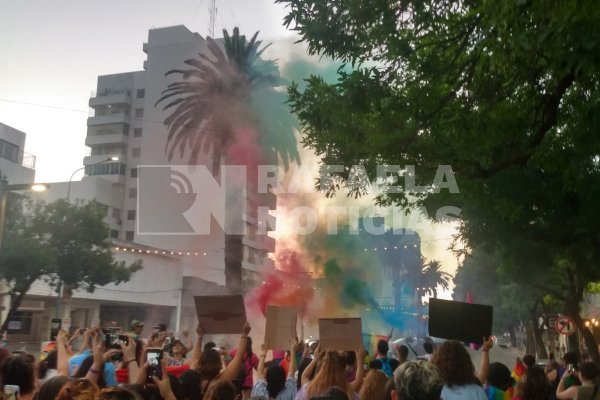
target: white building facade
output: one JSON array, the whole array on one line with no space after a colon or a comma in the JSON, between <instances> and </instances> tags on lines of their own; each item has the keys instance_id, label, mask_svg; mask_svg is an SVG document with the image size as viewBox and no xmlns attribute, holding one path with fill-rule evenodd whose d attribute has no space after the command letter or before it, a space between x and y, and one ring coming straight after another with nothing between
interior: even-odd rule
<instances>
[{"instance_id":1,"label":"white building facade","mask_svg":"<svg viewBox=\"0 0 600 400\"><path fill-rule=\"evenodd\" d=\"M25 133L0 122L0 172L7 180L9 184L22 184L33 183L35 176L35 156L24 152L26 137Z\"/></svg>"},{"instance_id":2,"label":"white building facade","mask_svg":"<svg viewBox=\"0 0 600 400\"><path fill-rule=\"evenodd\" d=\"M47 339L50 321L60 307L62 319L70 320L71 327L87 325L98 319L103 326L119 326L126 330L131 319L144 320L148 331L157 323L166 323L172 331L194 330L196 322L193 295L224 293L224 234L222 229L211 229L209 234L174 235L169 233L138 234L138 168L148 165L157 166L186 165L185 157L169 161L165 153L167 130L163 123L167 113L154 105L172 78L165 78L166 71L183 66L183 61L206 51L206 41L199 35L182 26L149 30L148 42L143 44L143 50L148 56L142 70L98 77L96 93L88 102L94 114L88 118L85 145L91 149L83 161L86 176L80 181L51 183L49 191L34 195L48 202L68 197L70 201L96 200L107 208L106 219L114 245L113 249L116 259L131 262L140 259L144 268L135 274L129 282L101 287L91 293L76 290L70 298L58 298L57 293L44 282L36 282L19 310L23 329L8 333L13 342L37 342ZM246 289L259 283L261 271L275 267L267 255L275 250L275 240L268 235L261 233L258 216L250 212L245 215L243 273ZM259 195L249 190L247 197L272 210L276 208L276 197L270 193ZM198 191L196 206L207 206L204 193ZM205 155L198 164L212 165L211 157ZM274 217L268 216L267 226L274 228ZM160 200L166 208L170 207L169 197Z\"/></svg>"}]
</instances>

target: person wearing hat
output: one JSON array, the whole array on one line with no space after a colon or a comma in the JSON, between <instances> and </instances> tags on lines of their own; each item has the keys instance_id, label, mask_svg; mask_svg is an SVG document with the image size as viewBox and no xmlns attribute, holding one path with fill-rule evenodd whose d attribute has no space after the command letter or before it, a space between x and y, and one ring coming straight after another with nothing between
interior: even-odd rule
<instances>
[{"instance_id":1,"label":"person wearing hat","mask_svg":"<svg viewBox=\"0 0 600 400\"><path fill-rule=\"evenodd\" d=\"M175 339L172 344L172 349L171 347L170 355L167 359L167 366L171 367L174 366L183 366L186 362L186 355L188 350L181 340Z\"/></svg>"},{"instance_id":2,"label":"person wearing hat","mask_svg":"<svg viewBox=\"0 0 600 400\"><path fill-rule=\"evenodd\" d=\"M134 338L138 338L141 334L144 327L144 323L137 319L133 319L130 325L131 330L129 334L130 334L130 336Z\"/></svg>"}]
</instances>

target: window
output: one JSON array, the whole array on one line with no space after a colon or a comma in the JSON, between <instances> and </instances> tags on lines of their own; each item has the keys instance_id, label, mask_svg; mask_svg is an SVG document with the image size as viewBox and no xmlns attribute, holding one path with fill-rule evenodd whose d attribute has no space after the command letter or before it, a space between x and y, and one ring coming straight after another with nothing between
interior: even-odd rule
<instances>
[{"instance_id":1,"label":"window","mask_svg":"<svg viewBox=\"0 0 600 400\"><path fill-rule=\"evenodd\" d=\"M144 113L144 109L142 108L137 108L139 109L135 109L135 118L143 118Z\"/></svg>"},{"instance_id":2,"label":"window","mask_svg":"<svg viewBox=\"0 0 600 400\"><path fill-rule=\"evenodd\" d=\"M89 176L100 175L124 175L125 171L125 164L119 163L101 163L103 164L89 165L85 167L85 174Z\"/></svg>"},{"instance_id":3,"label":"window","mask_svg":"<svg viewBox=\"0 0 600 400\"><path fill-rule=\"evenodd\" d=\"M133 241L134 239L134 231L126 231L125 241Z\"/></svg>"},{"instance_id":4,"label":"window","mask_svg":"<svg viewBox=\"0 0 600 400\"><path fill-rule=\"evenodd\" d=\"M136 94L136 98L144 98L145 96L145 89L137 89Z\"/></svg>"},{"instance_id":5,"label":"window","mask_svg":"<svg viewBox=\"0 0 600 400\"><path fill-rule=\"evenodd\" d=\"M20 311L16 311L12 318L8 323L8 334L22 334L24 335L31 334L32 327L33 313L31 312Z\"/></svg>"},{"instance_id":6,"label":"window","mask_svg":"<svg viewBox=\"0 0 600 400\"><path fill-rule=\"evenodd\" d=\"M130 171L130 177L135 178L137 178L138 174L137 168L132 168Z\"/></svg>"},{"instance_id":7,"label":"window","mask_svg":"<svg viewBox=\"0 0 600 400\"><path fill-rule=\"evenodd\" d=\"M134 198L134 200L137 196L137 188L130 188L129 191L129 198Z\"/></svg>"},{"instance_id":8,"label":"window","mask_svg":"<svg viewBox=\"0 0 600 400\"><path fill-rule=\"evenodd\" d=\"M121 217L121 210L117 208L113 208L112 211L112 217L116 219L120 219Z\"/></svg>"},{"instance_id":9,"label":"window","mask_svg":"<svg viewBox=\"0 0 600 400\"><path fill-rule=\"evenodd\" d=\"M136 137L141 137L142 135L142 128L134 128L134 132L133 136Z\"/></svg>"},{"instance_id":10,"label":"window","mask_svg":"<svg viewBox=\"0 0 600 400\"><path fill-rule=\"evenodd\" d=\"M131 221L131 220L135 220L136 214L136 210L128 210L127 217L127 219Z\"/></svg>"},{"instance_id":11,"label":"window","mask_svg":"<svg viewBox=\"0 0 600 400\"><path fill-rule=\"evenodd\" d=\"M117 230L111 230L110 233L111 238L118 239L119 237L119 231Z\"/></svg>"},{"instance_id":12,"label":"window","mask_svg":"<svg viewBox=\"0 0 600 400\"><path fill-rule=\"evenodd\" d=\"M0 139L0 157L14 162L18 164L19 147L13 144Z\"/></svg>"},{"instance_id":13,"label":"window","mask_svg":"<svg viewBox=\"0 0 600 400\"><path fill-rule=\"evenodd\" d=\"M124 135L128 135L129 131L129 125L124 123L123 124L119 123L113 124L105 124L97 126L92 126L88 128L88 136L102 135L111 134L117 134L121 133Z\"/></svg>"},{"instance_id":14,"label":"window","mask_svg":"<svg viewBox=\"0 0 600 400\"><path fill-rule=\"evenodd\" d=\"M133 148L132 151L132 157L135 158L140 157L141 152L141 148Z\"/></svg>"},{"instance_id":15,"label":"window","mask_svg":"<svg viewBox=\"0 0 600 400\"><path fill-rule=\"evenodd\" d=\"M91 156L102 155L114 155L121 154L125 152L126 148L123 144L117 143L108 143L104 144L100 144L91 146Z\"/></svg>"}]
</instances>

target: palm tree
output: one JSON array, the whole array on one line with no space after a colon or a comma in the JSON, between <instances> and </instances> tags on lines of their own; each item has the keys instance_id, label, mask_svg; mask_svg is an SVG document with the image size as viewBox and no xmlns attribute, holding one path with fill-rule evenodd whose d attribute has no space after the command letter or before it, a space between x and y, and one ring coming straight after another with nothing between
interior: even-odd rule
<instances>
[{"instance_id":1,"label":"palm tree","mask_svg":"<svg viewBox=\"0 0 600 400\"><path fill-rule=\"evenodd\" d=\"M300 162L294 131L298 126L285 104L285 92L274 89L286 83L280 78L276 62L260 60L260 56L269 45L261 47L262 42L257 39L258 31L248 41L235 26L232 36L224 29L223 50L214 39L207 37L207 45L210 56L200 53L198 57L183 62L191 68L170 70L164 76L177 75L182 79L169 84L156 104L163 103L163 110L170 110L170 115L163 121L168 130L165 151L170 162L177 151L180 158L187 155L190 165L198 164L200 152L212 155L212 174L219 177L222 160L228 161L228 151L248 129L257 132L256 139L263 150L259 159L263 160L274 154L288 169L290 162ZM242 235L225 233L225 269L226 285L231 293L240 293L242 285L242 260L243 254ZM270 114L266 116L266 108Z\"/></svg>"},{"instance_id":2,"label":"palm tree","mask_svg":"<svg viewBox=\"0 0 600 400\"><path fill-rule=\"evenodd\" d=\"M422 282L425 294L432 294L434 298L437 298L437 287L439 286L446 291L449 287L449 282L452 276L446 272L442 270L442 266L440 262L436 260L433 260L424 262L422 272L423 281Z\"/></svg>"}]
</instances>

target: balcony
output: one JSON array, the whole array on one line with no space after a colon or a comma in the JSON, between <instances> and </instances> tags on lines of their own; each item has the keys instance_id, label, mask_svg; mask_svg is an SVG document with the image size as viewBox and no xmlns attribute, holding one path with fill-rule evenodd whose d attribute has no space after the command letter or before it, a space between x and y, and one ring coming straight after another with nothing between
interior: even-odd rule
<instances>
[{"instance_id":1,"label":"balcony","mask_svg":"<svg viewBox=\"0 0 600 400\"><path fill-rule=\"evenodd\" d=\"M121 93L117 93L94 97L90 98L89 103L89 107L93 108L110 105L125 104L131 104L131 96L126 92Z\"/></svg>"},{"instance_id":2,"label":"balcony","mask_svg":"<svg viewBox=\"0 0 600 400\"><path fill-rule=\"evenodd\" d=\"M116 134L95 135L87 136L85 141L85 145L90 147L95 145L113 143L121 143L128 144L128 137L127 135L115 133Z\"/></svg>"},{"instance_id":3,"label":"balcony","mask_svg":"<svg viewBox=\"0 0 600 400\"><path fill-rule=\"evenodd\" d=\"M108 158L114 156L118 156L121 161L125 160L127 154L123 153L115 152L116 153L105 154L93 155L89 155L85 157L84 156L83 163L85 165L89 165L98 163L106 161Z\"/></svg>"},{"instance_id":4,"label":"balcony","mask_svg":"<svg viewBox=\"0 0 600 400\"><path fill-rule=\"evenodd\" d=\"M267 235L257 235L253 240L247 237L243 237L243 243L249 246L257 249L261 249L271 253L275 252L276 241L274 238Z\"/></svg>"},{"instance_id":5,"label":"balcony","mask_svg":"<svg viewBox=\"0 0 600 400\"><path fill-rule=\"evenodd\" d=\"M111 115L102 115L90 117L88 118L87 123L88 126L93 126L105 124L113 124L120 123L124 124L129 122L129 117L122 114L115 114Z\"/></svg>"}]
</instances>

